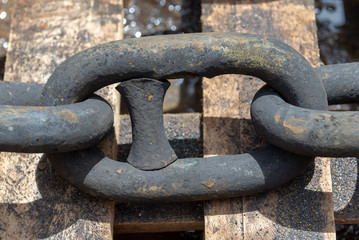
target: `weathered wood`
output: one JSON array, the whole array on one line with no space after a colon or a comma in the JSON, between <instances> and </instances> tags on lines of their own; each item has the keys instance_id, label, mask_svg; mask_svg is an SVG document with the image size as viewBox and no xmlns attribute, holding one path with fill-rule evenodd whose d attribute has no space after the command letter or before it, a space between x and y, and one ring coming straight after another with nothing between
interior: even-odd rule
<instances>
[{"instance_id":1,"label":"weathered wood","mask_svg":"<svg viewBox=\"0 0 359 240\"><path fill-rule=\"evenodd\" d=\"M114 228L115 233L161 232L195 230L203 230L204 226L203 211L203 202L192 202L188 203L181 203L127 204L120 204L116 205L116 210ZM191 157L203 157L202 147L201 122L202 115L198 113L191 113L189 114L164 114L164 124L167 136L172 147L180 158ZM129 153L132 136L131 125L130 119L128 115L121 115L120 121L119 150L118 160L124 161Z\"/></svg>"},{"instance_id":2,"label":"weathered wood","mask_svg":"<svg viewBox=\"0 0 359 240\"><path fill-rule=\"evenodd\" d=\"M335 239L332 192L329 161L325 159L317 159L311 168L306 172L287 185L271 192L235 199L205 202L205 239ZM290 45L302 54L316 67L319 63L319 53L317 42L314 9L314 4L312 0L291 0L271 1L267 0L239 1L203 0L202 5L202 19L204 31L234 31L259 34L281 40ZM203 123L204 155L233 154L247 152L257 147L266 144L256 134L250 122L249 105L254 94L263 84L260 80L245 76L226 75L210 79L204 79L203 88Z\"/></svg>"},{"instance_id":3,"label":"weathered wood","mask_svg":"<svg viewBox=\"0 0 359 240\"><path fill-rule=\"evenodd\" d=\"M187 231L183 232L171 232L151 233L124 233L116 234L115 232L114 239L127 240L139 240L143 239L150 240L172 240L193 239L203 239L202 235L203 237L202 231Z\"/></svg>"},{"instance_id":4,"label":"weathered wood","mask_svg":"<svg viewBox=\"0 0 359 240\"><path fill-rule=\"evenodd\" d=\"M357 158L340 158L338 159L332 159L331 164L331 168L333 187L333 193L335 217L335 222L338 224L359 224L359 173L359 166Z\"/></svg>"},{"instance_id":5,"label":"weathered wood","mask_svg":"<svg viewBox=\"0 0 359 240\"><path fill-rule=\"evenodd\" d=\"M98 200L78 191L64 181L51 169L43 155L7 153L1 153L0 176L1 189L0 200L0 239L112 239L112 228L114 216L114 203ZM10 37L10 44L7 56L5 80L10 81L35 82L45 83L55 67L68 57L79 51L104 42L120 39L122 35L122 0L81 1L19 0L15 2ZM118 106L116 95L113 90L107 89L101 92L114 106ZM109 141L106 147L111 153L114 144Z\"/></svg>"},{"instance_id":6,"label":"weathered wood","mask_svg":"<svg viewBox=\"0 0 359 240\"><path fill-rule=\"evenodd\" d=\"M199 230L204 230L203 207L203 202L190 202L188 203L165 203L157 204L159 203L151 204L120 204L116 206L115 222L114 229L114 233L129 233L152 232L169 232L176 231Z\"/></svg>"},{"instance_id":7,"label":"weathered wood","mask_svg":"<svg viewBox=\"0 0 359 240\"><path fill-rule=\"evenodd\" d=\"M0 43L0 58L4 58L6 55L7 50L4 46L4 43L9 41L9 36L11 20L12 10L13 9L12 5L12 1L7 1L5 4L3 0L2 4L0 4L0 11L3 12L3 10L6 14L6 16L5 18L0 20L1 21L0 28L0 39L2 40Z\"/></svg>"}]
</instances>

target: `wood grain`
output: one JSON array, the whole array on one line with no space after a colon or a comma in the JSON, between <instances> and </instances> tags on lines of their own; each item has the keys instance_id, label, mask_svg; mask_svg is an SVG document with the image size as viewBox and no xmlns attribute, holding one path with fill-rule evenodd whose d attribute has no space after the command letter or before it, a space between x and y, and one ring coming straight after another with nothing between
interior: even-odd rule
<instances>
[{"instance_id":1,"label":"wood grain","mask_svg":"<svg viewBox=\"0 0 359 240\"><path fill-rule=\"evenodd\" d=\"M205 239L335 239L333 204L329 159L317 159L312 167L305 173L295 179L285 186L271 192L235 199L205 202ZM216 31L220 32L231 31L259 34L284 41L305 56L313 66L318 66L320 62L317 41L313 0L282 0L278 1L262 0L243 1L225 0L204 0L202 4L202 15L203 31ZM204 79L203 88L203 121L204 155L234 154L248 152L257 147L267 145L255 132L251 124L249 108L251 100L256 92L263 84L260 80L247 76L226 75L210 79Z\"/></svg>"},{"instance_id":2,"label":"wood grain","mask_svg":"<svg viewBox=\"0 0 359 240\"><path fill-rule=\"evenodd\" d=\"M114 203L98 200L80 192L65 182L52 170L44 156L39 154L29 154L1 153L0 176L1 191L0 198L0 239L112 239L112 228L114 216ZM16 0L14 8L10 36L10 42L6 64L5 81L37 82L44 83L59 64L73 54L92 46L105 42L122 38L122 0L77 1L25 0ZM116 93L108 88L101 93L111 102L117 112L118 101ZM113 141L109 141L106 147L112 151L118 145Z\"/></svg>"},{"instance_id":3,"label":"wood grain","mask_svg":"<svg viewBox=\"0 0 359 240\"><path fill-rule=\"evenodd\" d=\"M114 229L115 233L165 232L184 231L193 230L204 230L203 209L203 202L188 202L186 203L170 203L152 204L148 203L140 204L120 204L116 206L116 215Z\"/></svg>"},{"instance_id":4,"label":"wood grain","mask_svg":"<svg viewBox=\"0 0 359 240\"><path fill-rule=\"evenodd\" d=\"M338 224L359 224L359 173L359 163L358 158L347 158L331 159L331 168L333 187L333 195L335 215L335 222Z\"/></svg>"}]
</instances>

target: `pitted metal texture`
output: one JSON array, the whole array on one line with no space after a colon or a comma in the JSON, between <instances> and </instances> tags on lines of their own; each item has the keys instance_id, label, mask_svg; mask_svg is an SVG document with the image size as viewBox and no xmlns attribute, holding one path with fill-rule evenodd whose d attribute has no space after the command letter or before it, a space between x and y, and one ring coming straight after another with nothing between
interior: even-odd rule
<instances>
[{"instance_id":1,"label":"pitted metal texture","mask_svg":"<svg viewBox=\"0 0 359 240\"><path fill-rule=\"evenodd\" d=\"M255 96L251 106L251 114L253 123L258 133L265 137L272 144L288 151L299 154L309 156L336 157L348 157L359 156L359 113L355 111L315 111L303 108L297 107L285 102L274 90L265 85ZM333 104L346 103L359 103L359 63L353 63L351 64L341 64L321 67L316 69L320 76L322 77L327 94L329 103Z\"/></svg>"},{"instance_id":2,"label":"pitted metal texture","mask_svg":"<svg viewBox=\"0 0 359 240\"><path fill-rule=\"evenodd\" d=\"M126 92L156 88L154 80L149 86L144 86L149 83L142 79L144 77L161 80L192 75L210 77L230 73L247 74L261 78L293 104L311 109L327 110L327 99L323 84L310 64L294 49L276 40L266 39L253 35L233 33L211 33L209 34L193 34L158 36L136 39L123 40L100 45L77 54L67 60L57 68L44 88L42 99L42 105L60 105L64 103L72 103L85 98L101 87L117 82L124 82L122 93L128 99L135 99L138 93ZM220 156L209 159L187 159L167 160L168 154L158 154L169 142L163 141L149 154L141 157L140 161L133 157L140 147L145 147L142 153L146 152L150 140L158 136L151 136L151 139L141 138L142 142L134 135L134 149L131 149L130 162L133 166L105 158L96 148L64 154L48 154L49 161L61 176L79 188L94 195L117 201L179 201L233 197L267 190L280 186L301 173L314 158L294 155L273 147L266 148L257 153L244 154L231 156ZM138 104L148 105L142 94L135 106L132 101L130 106L131 121L135 125L134 134L137 134L138 123L141 117L150 114L150 108L140 108ZM146 162L162 163L152 168L168 166L159 170L149 169ZM155 160L145 158L151 156L160 156ZM154 129L164 128L162 123ZM137 86L129 87L130 81ZM164 89L159 84L157 90ZM141 171L141 169L154 171Z\"/></svg>"},{"instance_id":3,"label":"pitted metal texture","mask_svg":"<svg viewBox=\"0 0 359 240\"><path fill-rule=\"evenodd\" d=\"M65 152L87 148L96 144L104 138L111 129L113 125L113 112L111 106L103 99L97 96L88 99L83 102L55 107L43 107L39 106L40 94L44 85L32 83L24 83L2 82L0 85L0 123L0 151L20 152L31 153L44 153Z\"/></svg>"},{"instance_id":4,"label":"pitted metal texture","mask_svg":"<svg viewBox=\"0 0 359 240\"><path fill-rule=\"evenodd\" d=\"M0 145L5 151L46 151L48 159L59 174L76 187L92 195L121 202L138 201L188 201L236 197L269 190L285 184L306 169L316 156L351 156L358 153L356 143L359 136L357 132L357 113L333 113L327 111L328 103L346 103L358 100L358 63L312 68L305 58L292 48L279 41L249 34L229 33L203 33L197 34L167 35L117 41L99 45L74 55L58 66L40 93L40 85L28 84L0 84L0 104L22 105L27 98L32 98L28 103L30 107L0 106L0 115L4 120L0 125L0 132L4 137L4 143L11 143L6 138L11 129L9 124L19 123L29 125L29 129L19 127L16 131L27 134L30 143L22 142L14 137L13 143L19 147ZM169 144L164 133L162 104L165 93L169 85L167 78L178 78L186 76L200 76L213 77L222 74L246 74L260 78L268 85L258 92L252 103L253 121L259 133L264 135L274 145L251 153L237 155L179 159ZM110 106L101 99L89 97L97 90L110 84L121 83L117 88L123 96L129 109L132 124L133 142L127 162L118 162L105 157L96 145L106 134L112 125L113 118ZM7 97L7 90L12 87L18 97ZM61 126L54 130L50 127L53 120ZM31 134L31 129L37 131L41 136ZM68 124L57 122L59 117ZM59 116L59 112L73 113ZM20 119L14 120L14 115Z\"/></svg>"}]
</instances>

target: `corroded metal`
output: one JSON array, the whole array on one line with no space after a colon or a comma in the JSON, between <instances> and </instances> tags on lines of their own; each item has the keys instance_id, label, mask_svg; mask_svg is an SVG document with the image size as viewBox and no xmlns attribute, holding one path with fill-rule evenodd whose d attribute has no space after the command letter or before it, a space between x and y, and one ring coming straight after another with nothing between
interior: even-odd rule
<instances>
[{"instance_id":1,"label":"corroded metal","mask_svg":"<svg viewBox=\"0 0 359 240\"><path fill-rule=\"evenodd\" d=\"M43 85L35 84L5 82L0 84L0 104L12 104L10 105L0 105L0 151L7 151L33 153L41 153L70 151L87 148L96 144L103 139L112 127L113 123L113 114L111 106L104 100L98 96L79 103L54 107L36 107L39 103L39 98Z\"/></svg>"},{"instance_id":2,"label":"corroded metal","mask_svg":"<svg viewBox=\"0 0 359 240\"><path fill-rule=\"evenodd\" d=\"M22 106L20 105L33 106L39 106L41 93L43 89L43 84L34 83L12 82L0 81L0 104L3 105Z\"/></svg>"},{"instance_id":3,"label":"corroded metal","mask_svg":"<svg viewBox=\"0 0 359 240\"><path fill-rule=\"evenodd\" d=\"M258 91L252 103L251 110L252 120L257 132L264 136L272 144L288 151L299 154L308 156L339 157L351 157L359 155L359 113L354 111L343 112L341 111L315 111L297 107L285 102L280 96L267 86ZM359 102L359 63L353 63L351 64L341 64L322 67L316 69L323 80L328 97L329 103L348 103Z\"/></svg>"},{"instance_id":4,"label":"corroded metal","mask_svg":"<svg viewBox=\"0 0 359 240\"><path fill-rule=\"evenodd\" d=\"M314 158L295 155L275 147L269 147L249 154L221 156L206 158L192 158L180 159L163 169L154 171L142 171L127 163L114 161L103 156L100 150L95 148L69 153L48 155L53 167L59 172L62 177L81 190L99 197L122 202L167 201L189 201L235 197L269 190L282 185L292 179L308 166Z\"/></svg>"},{"instance_id":5,"label":"corroded metal","mask_svg":"<svg viewBox=\"0 0 359 240\"><path fill-rule=\"evenodd\" d=\"M163 122L163 102L165 93L170 85L169 81L161 81L145 78L144 78L125 81L117 87L117 88L124 98L130 113L132 129L132 144L130 153L127 159L128 162L135 167L144 170L155 170L165 167L177 159L177 157L174 151L170 145L165 134Z\"/></svg>"},{"instance_id":6,"label":"corroded metal","mask_svg":"<svg viewBox=\"0 0 359 240\"><path fill-rule=\"evenodd\" d=\"M359 103L359 63L347 63L345 64L339 64L323 66L315 69L318 75L323 81L325 89L327 93L328 101L331 104Z\"/></svg>"},{"instance_id":7,"label":"corroded metal","mask_svg":"<svg viewBox=\"0 0 359 240\"><path fill-rule=\"evenodd\" d=\"M188 34L156 36L116 41L90 48L69 58L57 67L46 84L42 93L42 101L44 105L60 105L77 102L86 99L95 91L109 84L137 78L151 78L156 79L177 78L187 76L199 76L212 77L223 74L245 74L257 77L268 83L290 102L295 105L312 109L327 110L326 94L323 85L306 59L291 47L277 40L263 38L255 35L235 33L198 33L196 34Z\"/></svg>"},{"instance_id":8,"label":"corroded metal","mask_svg":"<svg viewBox=\"0 0 359 240\"><path fill-rule=\"evenodd\" d=\"M42 105L61 105L67 103L73 103L86 98L96 90L109 84L144 77L159 79L181 77L191 75L211 77L222 74L233 73L247 74L261 78L293 104L310 109L327 110L326 94L322 83L311 66L300 54L290 47L278 41L245 34L231 33L212 33L208 34L189 34L170 36L159 36L113 42L98 46L77 54L67 60L58 67L50 78L42 93ZM84 191L102 197L122 201L149 201L153 200L174 201L232 197L271 189L285 183L303 171L314 158L295 155L273 147L269 147L258 153L224 156L207 159L179 159L164 169L153 171L141 171L126 163L117 162L103 157L96 148L61 154L47 154L49 160L62 177Z\"/></svg>"},{"instance_id":9,"label":"corroded metal","mask_svg":"<svg viewBox=\"0 0 359 240\"><path fill-rule=\"evenodd\" d=\"M194 34L126 40L104 44L77 54L67 60L57 68L42 91L41 100L38 96L43 86L34 84L11 83L0 83L0 103L19 106L0 106L1 121L0 130L0 149L27 152L46 152L50 162L61 176L80 189L96 196L119 201L186 201L233 197L269 190L287 182L296 176L312 162L315 155L330 156L356 156L359 152L357 147L359 115L353 112L327 112L327 95L330 103L347 103L359 100L358 63L314 68L297 52L283 43L251 35L232 33L213 33L209 34ZM268 147L252 153L228 156L220 156L203 159L196 158L176 159L163 131L162 102L168 83L164 78L194 75L210 77L226 73L240 73L256 76L268 83L275 91L266 86L258 92L252 104L253 121L260 132L268 137L269 141L282 148ZM111 127L113 119L110 106L102 100L92 99L70 105L64 105L86 99L98 88L116 82L123 82L119 88L129 106L133 128L133 146L127 163L113 161L105 157L97 147L63 153L57 152L76 150L97 144ZM39 100L44 107L20 107L25 103L34 106L39 105ZM286 103L276 92L283 96L290 104ZM142 79L148 77L159 79ZM27 128L21 128L25 123Z\"/></svg>"}]
</instances>

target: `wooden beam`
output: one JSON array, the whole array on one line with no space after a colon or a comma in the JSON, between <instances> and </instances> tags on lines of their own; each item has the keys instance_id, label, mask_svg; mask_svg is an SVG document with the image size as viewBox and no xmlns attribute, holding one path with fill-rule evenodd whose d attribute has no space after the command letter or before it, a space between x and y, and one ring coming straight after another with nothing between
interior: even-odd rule
<instances>
[{"instance_id":1,"label":"wooden beam","mask_svg":"<svg viewBox=\"0 0 359 240\"><path fill-rule=\"evenodd\" d=\"M359 224L359 169L359 164L358 159L353 157L354 158L340 158L331 160L331 169L333 185L333 193L335 216L335 222L338 224Z\"/></svg>"},{"instance_id":2,"label":"wooden beam","mask_svg":"<svg viewBox=\"0 0 359 240\"><path fill-rule=\"evenodd\" d=\"M165 203L157 204L159 203L151 204L120 204L116 206L115 225L114 232L117 233L166 232L196 230L204 230L203 209L203 202L190 202L188 203Z\"/></svg>"},{"instance_id":3,"label":"wooden beam","mask_svg":"<svg viewBox=\"0 0 359 240\"><path fill-rule=\"evenodd\" d=\"M271 192L235 199L205 202L205 239L335 239L335 235L332 192L329 161L325 159L317 159L309 170L285 186ZM223 0L203 0L202 5L202 22L204 31L233 31L259 34L269 37L279 39L290 45L302 54L316 67L319 63L319 52L317 41L314 8L313 0L283 0L279 1L261 0L247 1ZM256 134L251 124L249 110L251 100L254 94L263 84L260 80L247 76L226 75L210 79L204 79L203 86L203 121L204 155L233 154L247 152L257 147L265 144Z\"/></svg>"},{"instance_id":4,"label":"wooden beam","mask_svg":"<svg viewBox=\"0 0 359 240\"><path fill-rule=\"evenodd\" d=\"M96 199L80 192L61 179L51 168L42 154L29 154L1 153L0 176L1 191L0 198L0 239L112 239L112 228L114 216L114 204L109 202ZM13 13L10 37L10 44L7 56L5 76L6 81L38 82L44 84L55 68L68 57L82 50L101 43L122 38L122 0L77 1L25 0L16 0ZM117 110L118 103L116 95L113 90L108 89L101 91ZM107 149L117 149L110 142Z\"/></svg>"}]
</instances>

